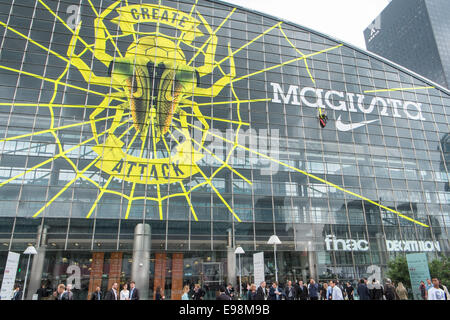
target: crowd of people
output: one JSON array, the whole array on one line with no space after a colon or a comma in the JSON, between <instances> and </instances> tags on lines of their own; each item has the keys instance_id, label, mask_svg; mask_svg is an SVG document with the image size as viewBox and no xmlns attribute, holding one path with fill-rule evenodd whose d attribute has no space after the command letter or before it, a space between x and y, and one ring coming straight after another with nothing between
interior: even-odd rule
<instances>
[{"instance_id":1,"label":"crowd of people","mask_svg":"<svg viewBox=\"0 0 450 320\"><path fill-rule=\"evenodd\" d=\"M275 280L268 289L266 281L261 282L258 287L254 284L248 284L244 294L242 298L248 300L357 300L408 300L408 292L401 281L395 286L390 279L386 279L384 286L377 280L368 281L367 278L361 278L356 288L349 282L343 284L336 280L330 280L329 282L317 283L312 278L307 285L301 280L293 284L292 281L287 281L284 287L280 287ZM422 281L420 286L422 300L450 300L450 296L447 287L440 282L436 277L431 280L427 278L427 284ZM230 283L226 288L222 287L219 291L218 300L231 300L235 299L234 291Z\"/></svg>"},{"instance_id":2,"label":"crowd of people","mask_svg":"<svg viewBox=\"0 0 450 320\"><path fill-rule=\"evenodd\" d=\"M349 281L344 284L337 280L331 280L327 282L316 283L314 279L310 279L309 283L304 283L301 279L297 282L287 281L283 288L274 280L269 287L264 280L257 287L255 283L243 286L241 300L408 300L408 291L401 281L396 285L388 278L383 285L376 279L369 281L365 278L361 278L355 288ZM122 284L122 290L119 291L119 284L115 281L107 292L102 292L99 286L89 295L89 300L140 300L139 292L134 282ZM435 277L421 282L419 288L422 300L450 300L450 295L446 286ZM61 283L53 293L47 289L44 284L36 292L38 300L73 300L72 284L65 285ZM199 283L192 286L187 285L183 286L182 300L204 300L206 292ZM239 296L231 284L219 287L219 293L215 299L219 300L238 300ZM13 293L12 300L22 300L22 291L20 286L16 286ZM166 300L161 287L157 287L154 294L154 300Z\"/></svg>"}]
</instances>

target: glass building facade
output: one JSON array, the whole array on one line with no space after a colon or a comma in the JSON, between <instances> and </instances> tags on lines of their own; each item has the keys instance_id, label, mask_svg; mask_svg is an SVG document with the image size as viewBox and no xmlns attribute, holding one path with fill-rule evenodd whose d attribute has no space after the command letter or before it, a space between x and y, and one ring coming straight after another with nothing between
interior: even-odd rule
<instances>
[{"instance_id":1,"label":"glass building facade","mask_svg":"<svg viewBox=\"0 0 450 320\"><path fill-rule=\"evenodd\" d=\"M447 88L450 88L450 45L448 39L450 28L448 17L450 13L450 2L443 0L393 0L371 24L364 32L367 50L371 51L405 67Z\"/></svg>"},{"instance_id":2,"label":"glass building facade","mask_svg":"<svg viewBox=\"0 0 450 320\"><path fill-rule=\"evenodd\" d=\"M169 299L179 299L183 284L201 283L207 290L207 298L214 298L218 284L237 281L238 268L234 249L239 245L246 251L241 257L243 282L254 281L253 253L264 252L265 277L269 282L275 278L273 246L266 243L271 235L277 235L282 243L277 248L278 279L283 283L288 279L353 280L362 277L384 278L388 260L410 252L425 252L429 260L448 255L450 135L450 92L393 63L309 29L259 13L215 1L122 1L100 0L88 1L0 0L0 278L10 251L21 253L31 244L39 250L32 262L27 293L29 299L43 281L55 289L58 283L72 283L76 299L86 299L97 284L105 291L115 281L122 283L140 277L138 288L148 291L149 300L159 285ZM23 284L27 259L22 254L16 281ZM321 129L318 118L318 108L328 113L328 125Z\"/></svg>"}]
</instances>

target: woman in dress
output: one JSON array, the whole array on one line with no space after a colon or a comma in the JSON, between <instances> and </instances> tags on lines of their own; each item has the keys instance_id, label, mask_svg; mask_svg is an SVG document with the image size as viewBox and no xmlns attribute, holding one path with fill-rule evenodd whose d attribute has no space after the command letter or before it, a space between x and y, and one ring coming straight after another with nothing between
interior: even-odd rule
<instances>
[{"instance_id":1,"label":"woman in dress","mask_svg":"<svg viewBox=\"0 0 450 320\"><path fill-rule=\"evenodd\" d=\"M183 289L182 301L183 300L189 300L189 296L188 294L190 290L189 286L187 285L185 285Z\"/></svg>"},{"instance_id":2,"label":"woman in dress","mask_svg":"<svg viewBox=\"0 0 450 320\"><path fill-rule=\"evenodd\" d=\"M127 290L128 286L126 282L123 286L123 288L120 292L120 300L130 300L129 297L129 292L128 288Z\"/></svg>"}]
</instances>

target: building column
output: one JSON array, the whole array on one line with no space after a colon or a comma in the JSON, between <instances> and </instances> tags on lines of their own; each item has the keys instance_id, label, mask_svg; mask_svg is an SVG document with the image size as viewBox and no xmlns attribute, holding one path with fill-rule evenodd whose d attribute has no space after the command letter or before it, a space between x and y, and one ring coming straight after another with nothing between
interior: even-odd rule
<instances>
[{"instance_id":1,"label":"building column","mask_svg":"<svg viewBox=\"0 0 450 320\"><path fill-rule=\"evenodd\" d=\"M226 284L231 283L234 288L236 289L237 278L236 271L236 259L235 250L233 244L232 233L230 228L228 231L228 235L227 256L227 276L228 280Z\"/></svg>"},{"instance_id":2,"label":"building column","mask_svg":"<svg viewBox=\"0 0 450 320\"><path fill-rule=\"evenodd\" d=\"M314 281L318 282L317 273L317 263L316 252L311 250L308 250L308 262L310 274L310 278L316 280Z\"/></svg>"},{"instance_id":3,"label":"building column","mask_svg":"<svg viewBox=\"0 0 450 320\"><path fill-rule=\"evenodd\" d=\"M32 299L32 297L41 286L42 275L45 259L46 250L47 244L47 227L39 225L37 233L36 246L35 246L37 253L33 258L32 266L31 268L29 284L28 283L25 299L30 300Z\"/></svg>"},{"instance_id":4,"label":"building column","mask_svg":"<svg viewBox=\"0 0 450 320\"><path fill-rule=\"evenodd\" d=\"M132 278L131 280L135 281L136 287L139 291L140 299L143 300L148 300L149 288L149 281L150 259L151 237L151 229L149 224L141 224L136 225L134 233L133 253L132 264L132 273L131 271Z\"/></svg>"}]
</instances>

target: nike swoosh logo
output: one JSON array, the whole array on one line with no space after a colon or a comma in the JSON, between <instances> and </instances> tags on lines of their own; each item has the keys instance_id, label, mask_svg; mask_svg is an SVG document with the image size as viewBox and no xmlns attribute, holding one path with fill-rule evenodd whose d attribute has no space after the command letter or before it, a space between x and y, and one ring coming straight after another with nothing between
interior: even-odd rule
<instances>
[{"instance_id":1,"label":"nike swoosh logo","mask_svg":"<svg viewBox=\"0 0 450 320\"><path fill-rule=\"evenodd\" d=\"M344 124L341 120L341 116L339 115L338 119L337 119L335 124L337 129L344 132L346 131L350 131L368 124L372 123L376 121L379 121L379 119L378 119L356 123Z\"/></svg>"}]
</instances>

